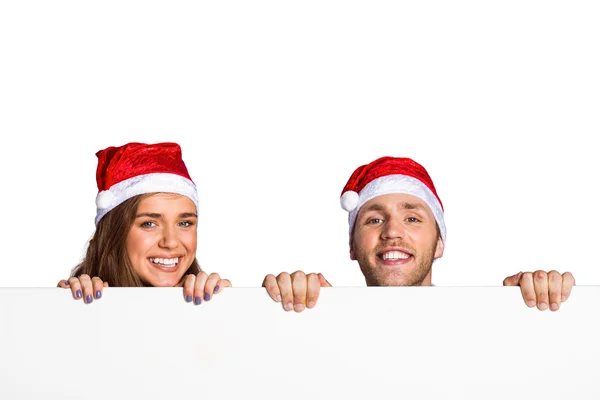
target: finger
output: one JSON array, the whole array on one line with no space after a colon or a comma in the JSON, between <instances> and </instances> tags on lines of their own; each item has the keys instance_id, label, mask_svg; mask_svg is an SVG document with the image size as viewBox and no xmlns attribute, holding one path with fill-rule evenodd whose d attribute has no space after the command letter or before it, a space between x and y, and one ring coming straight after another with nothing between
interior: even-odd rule
<instances>
[{"instance_id":1,"label":"finger","mask_svg":"<svg viewBox=\"0 0 600 400\"><path fill-rule=\"evenodd\" d=\"M537 306L539 310L546 310L548 307L549 301L548 274L544 271L538 270L533 273L534 290L537 298Z\"/></svg>"},{"instance_id":2,"label":"finger","mask_svg":"<svg viewBox=\"0 0 600 400\"><path fill-rule=\"evenodd\" d=\"M575 286L576 285L575 280L573 276L570 272L565 272L562 276L562 291L561 298L562 302L565 302L570 296L573 286Z\"/></svg>"},{"instance_id":3,"label":"finger","mask_svg":"<svg viewBox=\"0 0 600 400\"><path fill-rule=\"evenodd\" d=\"M519 283L519 281L523 273L521 272L520 272L516 274L505 278L503 282L503 286L517 286Z\"/></svg>"},{"instance_id":4,"label":"finger","mask_svg":"<svg viewBox=\"0 0 600 400\"><path fill-rule=\"evenodd\" d=\"M313 308L316 304L318 300L320 292L321 282L319 275L315 274L309 274L307 277L306 303L306 308Z\"/></svg>"},{"instance_id":5,"label":"finger","mask_svg":"<svg viewBox=\"0 0 600 400\"><path fill-rule=\"evenodd\" d=\"M70 285L69 284L68 280L64 280L59 281L57 285L57 287L62 288L69 288Z\"/></svg>"},{"instance_id":6,"label":"finger","mask_svg":"<svg viewBox=\"0 0 600 400\"><path fill-rule=\"evenodd\" d=\"M300 271L296 271L291 275L292 283L292 288L294 300L294 309L296 312L300 312L304 310L306 306L307 284L307 278L304 272Z\"/></svg>"},{"instance_id":7,"label":"finger","mask_svg":"<svg viewBox=\"0 0 600 400\"><path fill-rule=\"evenodd\" d=\"M272 299L277 302L280 302L282 299L278 283L276 277L272 274L268 274L263 281L262 286L266 288L267 292Z\"/></svg>"},{"instance_id":8,"label":"finger","mask_svg":"<svg viewBox=\"0 0 600 400\"><path fill-rule=\"evenodd\" d=\"M98 277L93 277L92 280L94 298L99 300L102 296L103 286L103 281Z\"/></svg>"},{"instance_id":9,"label":"finger","mask_svg":"<svg viewBox=\"0 0 600 400\"><path fill-rule=\"evenodd\" d=\"M219 279L219 280L215 286L213 292L215 294L220 293L224 287L232 287L230 280L226 279Z\"/></svg>"},{"instance_id":10,"label":"finger","mask_svg":"<svg viewBox=\"0 0 600 400\"><path fill-rule=\"evenodd\" d=\"M184 279L182 283L183 291L184 298L187 303L191 302L193 298L195 281L196 281L196 275L192 274L188 274Z\"/></svg>"},{"instance_id":11,"label":"finger","mask_svg":"<svg viewBox=\"0 0 600 400\"><path fill-rule=\"evenodd\" d=\"M557 311L560 307L562 300L561 301L562 289L562 275L557 271L553 270L547 273L548 279L548 284L549 306L551 311Z\"/></svg>"},{"instance_id":12,"label":"finger","mask_svg":"<svg viewBox=\"0 0 600 400\"><path fill-rule=\"evenodd\" d=\"M109 287L109 286L108 282L104 281L103 283L103 287Z\"/></svg>"},{"instance_id":13,"label":"finger","mask_svg":"<svg viewBox=\"0 0 600 400\"><path fill-rule=\"evenodd\" d=\"M83 297L83 293L81 289L81 285L78 278L72 277L70 278L69 279L69 284L74 299L80 299Z\"/></svg>"},{"instance_id":14,"label":"finger","mask_svg":"<svg viewBox=\"0 0 600 400\"><path fill-rule=\"evenodd\" d=\"M276 278L277 283L280 291L282 304L286 311L291 311L293 308L293 297L291 276L286 272L281 272Z\"/></svg>"},{"instance_id":15,"label":"finger","mask_svg":"<svg viewBox=\"0 0 600 400\"><path fill-rule=\"evenodd\" d=\"M89 304L93 302L93 286L92 281L89 275L85 274L82 274L79 278L82 287L84 303Z\"/></svg>"},{"instance_id":16,"label":"finger","mask_svg":"<svg viewBox=\"0 0 600 400\"><path fill-rule=\"evenodd\" d=\"M523 298L528 307L534 307L536 304L536 297L534 287L533 278L533 274L530 272L526 272L521 275L521 278L519 284Z\"/></svg>"},{"instance_id":17,"label":"finger","mask_svg":"<svg viewBox=\"0 0 600 400\"><path fill-rule=\"evenodd\" d=\"M211 300L212 296L215 292L215 288L217 287L217 282L221 279L218 273L211 273L208 277L205 283L204 288L204 300L207 301ZM221 288L217 288L217 290L219 289Z\"/></svg>"},{"instance_id":18,"label":"finger","mask_svg":"<svg viewBox=\"0 0 600 400\"><path fill-rule=\"evenodd\" d=\"M318 275L321 287L332 287L332 286L325 278L322 273L319 273Z\"/></svg>"},{"instance_id":19,"label":"finger","mask_svg":"<svg viewBox=\"0 0 600 400\"><path fill-rule=\"evenodd\" d=\"M194 291L193 295L194 297L194 305L201 305L203 298L206 302L210 298L207 294L205 289L207 281L209 277L207 273L202 271L197 274L195 278Z\"/></svg>"}]
</instances>

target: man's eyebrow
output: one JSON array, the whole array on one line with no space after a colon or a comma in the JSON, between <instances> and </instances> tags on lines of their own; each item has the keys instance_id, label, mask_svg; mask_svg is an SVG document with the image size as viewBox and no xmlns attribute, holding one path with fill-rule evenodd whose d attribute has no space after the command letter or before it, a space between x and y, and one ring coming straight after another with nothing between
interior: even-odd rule
<instances>
[{"instance_id":1,"label":"man's eyebrow","mask_svg":"<svg viewBox=\"0 0 600 400\"><path fill-rule=\"evenodd\" d=\"M410 210L426 210L425 206L419 203L404 202L401 206L403 209Z\"/></svg>"},{"instance_id":2,"label":"man's eyebrow","mask_svg":"<svg viewBox=\"0 0 600 400\"><path fill-rule=\"evenodd\" d=\"M386 208L377 203L374 203L364 208L364 211L384 211L385 209Z\"/></svg>"}]
</instances>

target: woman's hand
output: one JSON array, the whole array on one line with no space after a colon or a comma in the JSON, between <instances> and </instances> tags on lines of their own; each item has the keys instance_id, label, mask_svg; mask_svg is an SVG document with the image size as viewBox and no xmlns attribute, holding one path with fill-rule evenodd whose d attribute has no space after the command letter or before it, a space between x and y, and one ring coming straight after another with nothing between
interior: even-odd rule
<instances>
[{"instance_id":1,"label":"woman's hand","mask_svg":"<svg viewBox=\"0 0 600 400\"><path fill-rule=\"evenodd\" d=\"M101 299L103 288L109 286L107 282L103 282L100 278L96 277L90 278L88 274L83 274L79 277L72 277L67 280L61 280L56 287L66 288L66 289L70 288L73 296L75 300L83 299L84 303L88 304L93 302L94 299Z\"/></svg>"},{"instance_id":2,"label":"woman's hand","mask_svg":"<svg viewBox=\"0 0 600 400\"><path fill-rule=\"evenodd\" d=\"M190 274L184 277L184 279L176 286L183 287L184 298L186 302L192 302L196 305L200 305L204 301L210 301L213 295L221 292L224 287L232 287L231 282L227 279L223 279L216 273L212 273L209 275L205 272L201 272L196 275Z\"/></svg>"}]
</instances>

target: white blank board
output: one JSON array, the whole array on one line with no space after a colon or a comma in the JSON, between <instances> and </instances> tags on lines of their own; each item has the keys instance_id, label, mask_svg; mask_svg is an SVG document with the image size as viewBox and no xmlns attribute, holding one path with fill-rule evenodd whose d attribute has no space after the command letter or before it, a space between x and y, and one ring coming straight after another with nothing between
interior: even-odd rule
<instances>
[{"instance_id":1,"label":"white blank board","mask_svg":"<svg viewBox=\"0 0 600 400\"><path fill-rule=\"evenodd\" d=\"M120 398L319 399L333 398L488 399L600 399L598 360L600 356L598 313L600 286L576 286L571 297L557 313L526 308L518 288L492 287L362 288L324 288L316 308L299 313L286 312L260 288L230 288L198 307L184 301L179 288L107 288L102 299L87 305L72 299L68 291L56 288L0 288L0 399L110 399Z\"/></svg>"}]
</instances>

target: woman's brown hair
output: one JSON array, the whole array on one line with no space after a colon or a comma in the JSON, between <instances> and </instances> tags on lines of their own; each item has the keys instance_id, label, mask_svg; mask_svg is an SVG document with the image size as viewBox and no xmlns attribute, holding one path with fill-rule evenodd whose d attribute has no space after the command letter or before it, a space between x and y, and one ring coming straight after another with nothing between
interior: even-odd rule
<instances>
[{"instance_id":1,"label":"woman's brown hair","mask_svg":"<svg viewBox=\"0 0 600 400\"><path fill-rule=\"evenodd\" d=\"M83 274L87 274L91 277L98 277L113 287L138 287L147 286L136 274L130 262L125 245L127 236L131 227L135 220L139 204L143 198L151 194L145 194L130 198L107 213L97 224L95 233L89 243L86 254L81 263L72 270L71 276L78 277ZM184 275L192 274L197 275L201 269L195 257L193 262Z\"/></svg>"}]
</instances>

